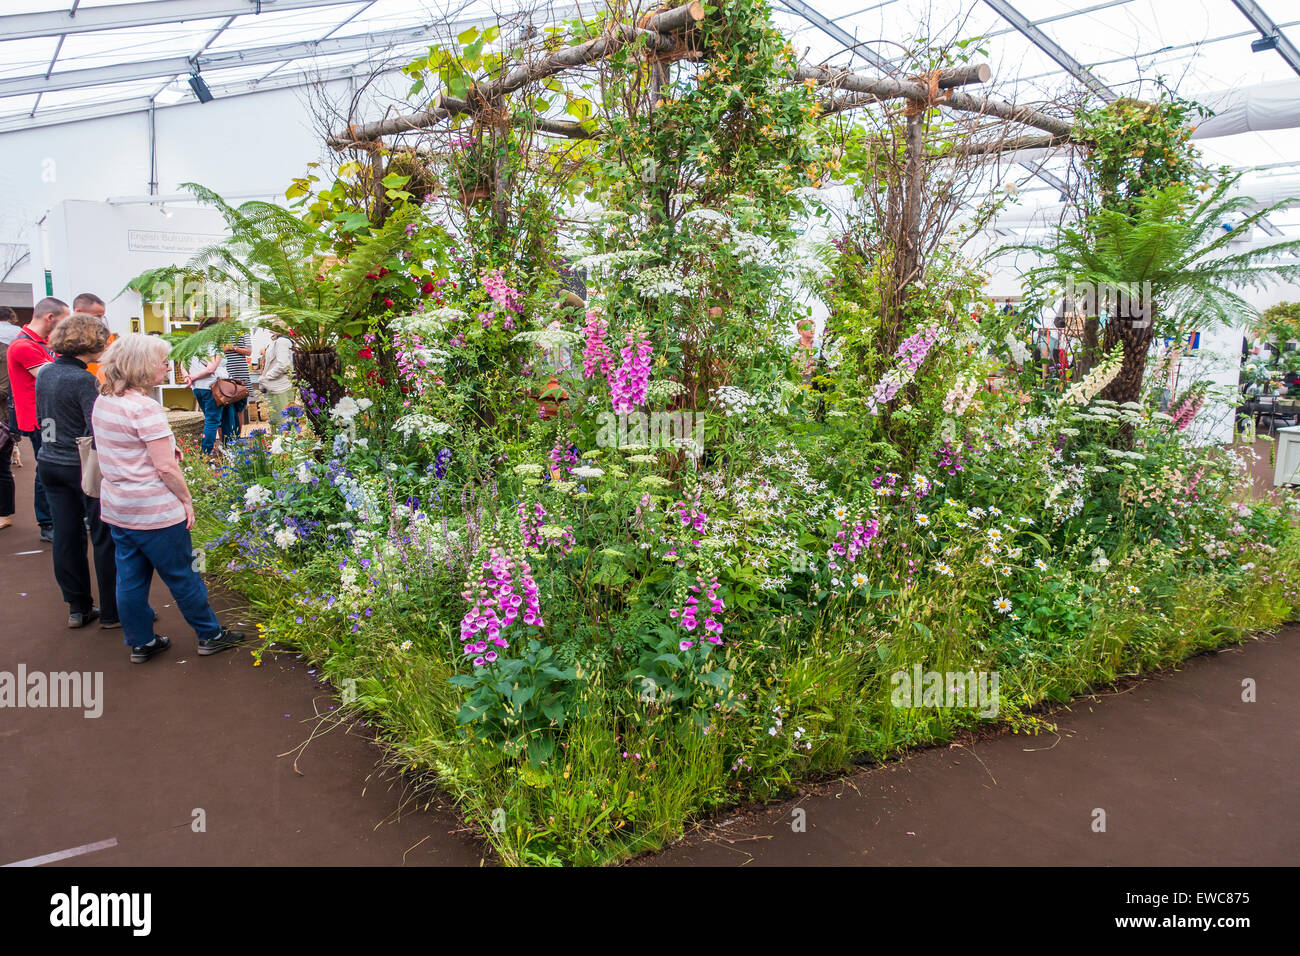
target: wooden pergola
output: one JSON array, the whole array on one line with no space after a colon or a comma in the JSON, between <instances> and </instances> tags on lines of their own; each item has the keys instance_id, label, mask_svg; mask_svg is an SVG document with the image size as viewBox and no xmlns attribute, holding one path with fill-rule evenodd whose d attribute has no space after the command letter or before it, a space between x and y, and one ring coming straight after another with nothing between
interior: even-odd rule
<instances>
[{"instance_id":1,"label":"wooden pergola","mask_svg":"<svg viewBox=\"0 0 1300 956\"><path fill-rule=\"evenodd\" d=\"M638 24L611 24L600 37L546 54L529 63L520 64L502 76L474 86L463 99L439 93L425 109L355 125L327 139L333 149L375 149L384 138L429 129L455 116L488 114L500 109L505 97L537 81L604 59L633 43L643 43L647 58L655 62L654 80L659 81L663 64L676 59L702 60L703 55L689 45L691 30L706 17L700 0L695 0L646 17ZM964 92L959 88L986 83L992 78L989 66L981 64L939 71L917 78L874 77L821 65L799 65L789 79L795 82L811 81L829 94L822 102L823 115L905 98L914 111L939 107L1018 123L1047 133L994 144L974 144L961 151L971 153L1037 148L1070 142L1071 123L1033 108ZM577 139L599 137L580 123L537 117L530 122L536 129L549 134Z\"/></svg>"}]
</instances>

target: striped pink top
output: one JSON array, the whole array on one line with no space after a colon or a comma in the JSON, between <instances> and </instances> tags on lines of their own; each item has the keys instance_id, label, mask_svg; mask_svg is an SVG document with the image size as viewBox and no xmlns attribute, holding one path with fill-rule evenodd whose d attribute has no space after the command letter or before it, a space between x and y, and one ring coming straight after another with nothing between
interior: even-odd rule
<instances>
[{"instance_id":1,"label":"striped pink top","mask_svg":"<svg viewBox=\"0 0 1300 956\"><path fill-rule=\"evenodd\" d=\"M94 403L92 426L102 476L101 517L108 524L126 528L145 530L167 528L185 520L185 510L180 500L166 487L153 464L146 446L147 441L173 436L164 409L158 403L138 392L129 391L121 397L102 395Z\"/></svg>"}]
</instances>

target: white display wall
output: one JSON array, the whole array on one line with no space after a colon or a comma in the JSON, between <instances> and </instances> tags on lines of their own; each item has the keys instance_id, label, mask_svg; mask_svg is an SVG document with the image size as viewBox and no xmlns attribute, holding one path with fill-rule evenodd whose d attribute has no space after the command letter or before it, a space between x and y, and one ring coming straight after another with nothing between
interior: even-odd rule
<instances>
[{"instance_id":1,"label":"white display wall","mask_svg":"<svg viewBox=\"0 0 1300 956\"><path fill-rule=\"evenodd\" d=\"M182 182L196 182L232 199L281 198L291 179L305 173L308 163L322 159L325 150L319 132L314 129L307 93L301 89L273 91L157 109L156 114L156 159L157 193L165 196L177 193ZM15 269L7 281L31 283L36 299L44 293L43 254L40 221L61 202L72 200L102 202L115 197L140 197L150 195L149 114L135 113L0 135L0 243L26 243L32 255ZM54 274L54 292L61 297L93 287L96 266L78 260L64 263ZM97 257L116 257L122 250L103 245ZM333 84L330 92L347 93L345 84ZM164 218L155 208L151 215L162 223ZM179 215L182 206L167 206Z\"/></svg>"}]
</instances>

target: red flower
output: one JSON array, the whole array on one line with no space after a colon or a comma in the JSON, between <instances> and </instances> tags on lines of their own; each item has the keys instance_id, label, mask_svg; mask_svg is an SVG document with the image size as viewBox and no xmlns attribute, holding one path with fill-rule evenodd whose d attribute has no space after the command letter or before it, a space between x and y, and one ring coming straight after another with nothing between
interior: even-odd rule
<instances>
[{"instance_id":1,"label":"red flower","mask_svg":"<svg viewBox=\"0 0 1300 956\"><path fill-rule=\"evenodd\" d=\"M386 378L382 377L378 377L378 384L381 386L386 386L387 382Z\"/></svg>"},{"instance_id":2,"label":"red flower","mask_svg":"<svg viewBox=\"0 0 1300 956\"><path fill-rule=\"evenodd\" d=\"M367 347L362 349L358 353L358 357L365 359L373 359L373 352L371 348Z\"/></svg>"},{"instance_id":3,"label":"red flower","mask_svg":"<svg viewBox=\"0 0 1300 956\"><path fill-rule=\"evenodd\" d=\"M365 279L375 279L380 278L378 274L371 272L365 275Z\"/></svg>"},{"instance_id":4,"label":"red flower","mask_svg":"<svg viewBox=\"0 0 1300 956\"><path fill-rule=\"evenodd\" d=\"M427 295L433 292L435 287L433 282L429 281L425 281L421 286L420 290L422 295Z\"/></svg>"},{"instance_id":5,"label":"red flower","mask_svg":"<svg viewBox=\"0 0 1300 956\"><path fill-rule=\"evenodd\" d=\"M379 271L379 276L385 276L389 274L390 270L381 267Z\"/></svg>"},{"instance_id":6,"label":"red flower","mask_svg":"<svg viewBox=\"0 0 1300 956\"><path fill-rule=\"evenodd\" d=\"M403 394L407 394L410 390L408 386L403 385L399 387Z\"/></svg>"},{"instance_id":7,"label":"red flower","mask_svg":"<svg viewBox=\"0 0 1300 956\"><path fill-rule=\"evenodd\" d=\"M394 301L388 297L383 300L385 306L389 308L394 307Z\"/></svg>"}]
</instances>

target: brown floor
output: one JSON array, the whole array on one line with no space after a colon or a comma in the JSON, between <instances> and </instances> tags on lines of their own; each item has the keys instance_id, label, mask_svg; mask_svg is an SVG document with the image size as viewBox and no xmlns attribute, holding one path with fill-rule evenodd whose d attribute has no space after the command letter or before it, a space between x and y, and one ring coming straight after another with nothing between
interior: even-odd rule
<instances>
[{"instance_id":1,"label":"brown floor","mask_svg":"<svg viewBox=\"0 0 1300 956\"><path fill-rule=\"evenodd\" d=\"M67 611L54 581L48 544L40 543L32 512L31 446L23 447L26 467L15 470L19 504L14 526L0 532L0 670L103 672L104 715L88 720L79 709L0 709L0 865L114 839L118 845L68 860L72 865L479 865L482 849L451 814L414 811L396 815L404 793L377 768L379 753L364 727L337 727L314 738L294 763L294 751L314 732L329 729L313 716L334 702L293 655L255 667L247 650L199 658L193 631L186 626L165 588L155 582L151 600L161 616L157 631L173 637L173 648L144 665L130 664L121 630L66 629ZM195 808L206 811L206 833L192 832ZM222 613L223 624L241 621L238 613Z\"/></svg>"},{"instance_id":2,"label":"brown floor","mask_svg":"<svg viewBox=\"0 0 1300 956\"><path fill-rule=\"evenodd\" d=\"M403 794L376 770L378 752L364 727L337 728L312 741L293 768L293 755L331 704L303 663L290 658L255 668L243 650L201 659L166 590L154 587L161 631L176 639L172 650L145 665L130 665L120 631L68 630L48 555L31 517L31 462L18 472L18 523L0 533L0 671L102 670L106 709L98 720L67 710L0 709L0 864L111 840L117 845L70 859L72 865L331 865L376 864L477 865L485 852L451 814L414 811L396 815ZM724 814L693 829L679 844L641 862L647 865L943 865L948 864L1293 865L1300 861L1300 752L1296 732L1300 717L1300 629L1187 661L1186 665L1120 691L1077 701L1056 716L1058 735L1032 737L1005 735L963 747L936 749L810 791L778 807ZM1258 702L1241 702L1242 679L1257 681ZM206 834L191 831L194 809L206 811ZM1092 831L1096 809L1106 812L1106 833ZM795 808L804 811L805 833L791 830Z\"/></svg>"}]
</instances>

